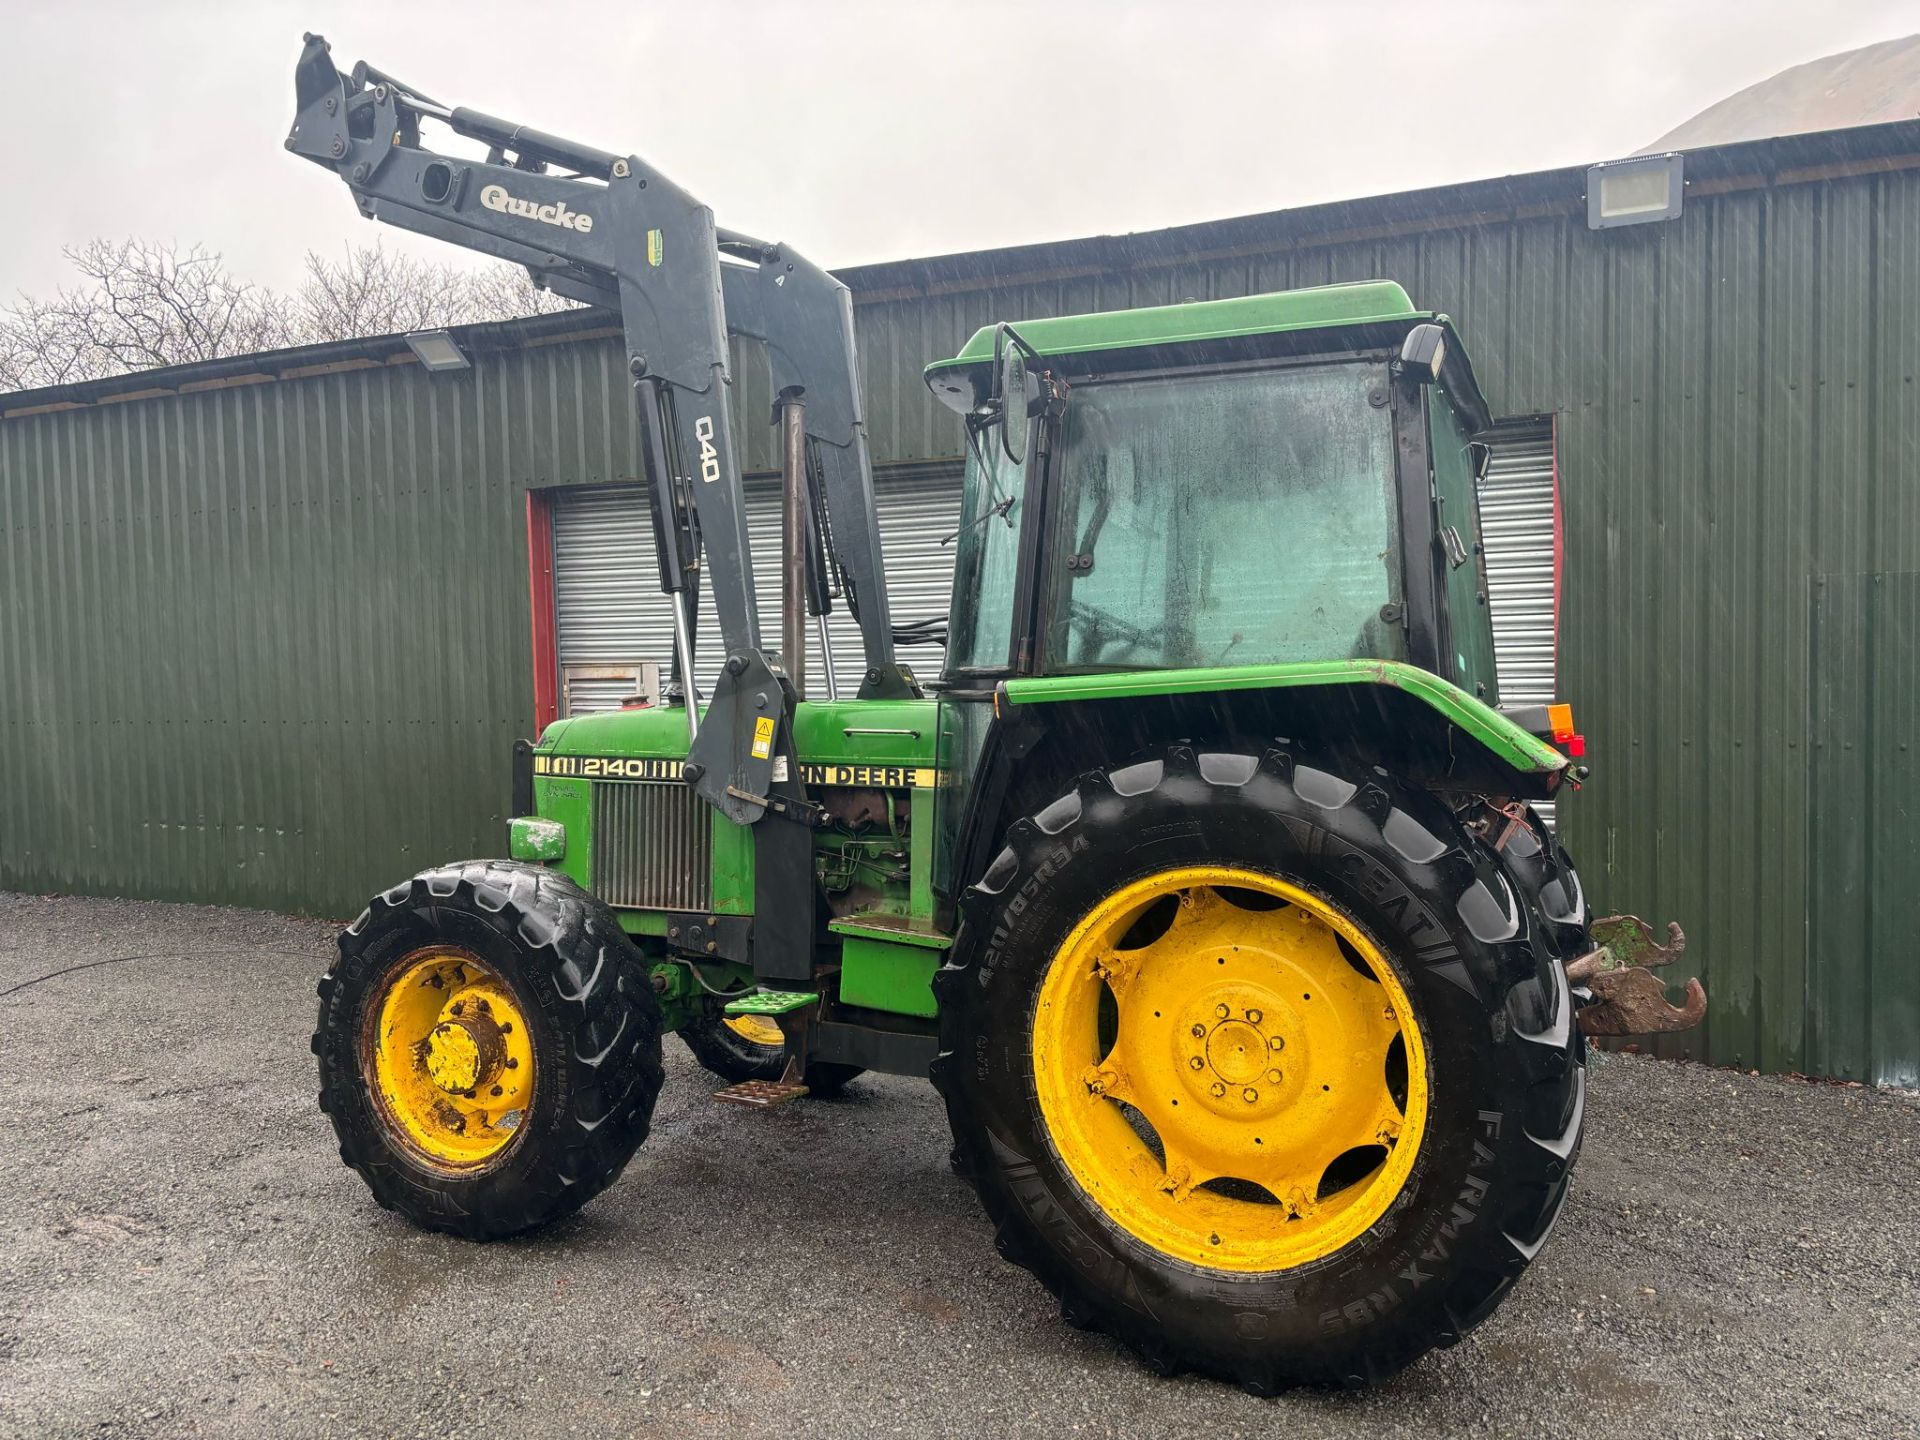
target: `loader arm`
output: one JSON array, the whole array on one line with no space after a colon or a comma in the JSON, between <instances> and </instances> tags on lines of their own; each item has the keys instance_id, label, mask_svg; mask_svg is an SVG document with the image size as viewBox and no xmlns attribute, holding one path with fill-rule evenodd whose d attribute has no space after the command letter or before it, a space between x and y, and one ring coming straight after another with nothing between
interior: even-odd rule
<instances>
[{"instance_id":1,"label":"loader arm","mask_svg":"<svg viewBox=\"0 0 1920 1440\"><path fill-rule=\"evenodd\" d=\"M833 530L847 548L841 563L867 648L863 695L918 693L894 663L853 346L850 300L840 282L779 247L717 227L709 209L635 154L623 156L462 107L449 108L364 62L342 76L323 37L308 35L296 69L296 117L285 147L341 176L364 215L518 264L556 293L618 311L642 426L643 459L663 589L674 598L677 669L685 686L690 743L685 776L707 803L754 833L756 912L771 921L754 957L763 975L811 975L812 817L793 741L795 691L783 668L762 651L738 445L729 415L728 305L738 313L737 331L764 339L772 357L777 390L804 402ZM692 604L704 565L727 659L702 723L692 688ZM428 120L488 147L484 160L440 153L421 141Z\"/></svg>"},{"instance_id":2,"label":"loader arm","mask_svg":"<svg viewBox=\"0 0 1920 1440\"><path fill-rule=\"evenodd\" d=\"M854 335L851 293L843 283L788 247L753 268L731 265L721 268L728 331L762 340L769 353L774 394L804 391L806 429L825 508L832 563L847 580L846 603L861 629L865 671L860 689L861 698L908 698L919 692L896 663Z\"/></svg>"},{"instance_id":3,"label":"loader arm","mask_svg":"<svg viewBox=\"0 0 1920 1440\"><path fill-rule=\"evenodd\" d=\"M736 442L727 415L728 333L759 338L770 352L775 393L804 393L806 425L850 609L861 626L865 663L863 696L896 696L916 693L895 663L848 291L839 281L793 251L715 226L710 211L637 156L621 156L462 107L447 108L370 66L341 76L320 37L310 37L296 75L298 114L287 148L339 172L365 215L527 267L536 282L560 295L618 311L648 438L647 461L663 588L691 603L702 540L723 644L729 656L760 648ZM419 140L423 118L491 147L485 162L439 155ZM696 518L688 515L676 479L692 491Z\"/></svg>"},{"instance_id":4,"label":"loader arm","mask_svg":"<svg viewBox=\"0 0 1920 1440\"><path fill-rule=\"evenodd\" d=\"M323 38L309 36L296 72L297 117L286 143L289 150L335 170L349 186L363 215L528 266L562 292L617 307L649 439L648 478L658 490L674 471L702 477L693 489L721 637L729 656L759 649L759 622L752 583L737 448L724 401L729 381L719 255L722 238L708 209L637 157L621 157L462 108L446 109L363 65L345 77L334 66ZM421 141L422 120L433 120L492 147L485 161L439 154ZM661 555L662 581L679 579L679 556Z\"/></svg>"}]
</instances>

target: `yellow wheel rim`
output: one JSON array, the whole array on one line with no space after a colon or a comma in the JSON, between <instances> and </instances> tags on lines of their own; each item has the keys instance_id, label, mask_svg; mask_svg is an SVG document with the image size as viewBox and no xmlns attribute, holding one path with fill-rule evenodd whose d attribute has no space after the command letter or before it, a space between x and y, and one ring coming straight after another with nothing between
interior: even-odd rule
<instances>
[{"instance_id":1,"label":"yellow wheel rim","mask_svg":"<svg viewBox=\"0 0 1920 1440\"><path fill-rule=\"evenodd\" d=\"M725 1016L724 1024L734 1033L753 1044L775 1048L783 1048L785 1043L784 1035L777 1022L766 1016L755 1015Z\"/></svg>"},{"instance_id":2,"label":"yellow wheel rim","mask_svg":"<svg viewBox=\"0 0 1920 1440\"><path fill-rule=\"evenodd\" d=\"M534 1077L531 1035L518 1001L505 981L471 953L437 946L404 956L367 1008L362 1040L363 1060L379 1110L391 1133L419 1156L438 1166L463 1169L482 1168L497 1159L517 1137L531 1105Z\"/></svg>"},{"instance_id":3,"label":"yellow wheel rim","mask_svg":"<svg viewBox=\"0 0 1920 1440\"><path fill-rule=\"evenodd\" d=\"M1416 1160L1428 1113L1427 1051L1406 992L1370 938L1334 905L1312 892L1265 874L1231 867L1185 867L1133 882L1104 899L1066 938L1047 970L1036 1002L1032 1048L1038 1099L1054 1148L1076 1182L1115 1223L1153 1250L1208 1269L1258 1274L1296 1267L1334 1253L1379 1221L1401 1192Z\"/></svg>"}]
</instances>

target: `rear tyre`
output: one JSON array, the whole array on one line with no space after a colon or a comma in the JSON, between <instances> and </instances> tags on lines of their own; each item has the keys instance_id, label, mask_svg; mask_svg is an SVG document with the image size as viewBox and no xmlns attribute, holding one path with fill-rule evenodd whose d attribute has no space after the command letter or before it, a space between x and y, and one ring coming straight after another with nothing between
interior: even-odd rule
<instances>
[{"instance_id":1,"label":"rear tyre","mask_svg":"<svg viewBox=\"0 0 1920 1440\"><path fill-rule=\"evenodd\" d=\"M334 1124L343 1161L361 1175L378 1202L424 1227L482 1241L533 1230L574 1212L610 1184L645 1137L662 1082L660 1013L642 958L603 905L559 873L513 862L476 861L427 871L377 897L339 940L339 959L319 983L319 1021L312 1045L319 1062L321 1107Z\"/></svg>"},{"instance_id":2,"label":"rear tyre","mask_svg":"<svg viewBox=\"0 0 1920 1440\"><path fill-rule=\"evenodd\" d=\"M712 1012L682 1028L678 1033L701 1066L733 1084L749 1080L778 1081L785 1072L785 1045L776 1022L761 1016L728 1017ZM861 1067L817 1061L806 1069L804 1080L811 1095L832 1096L864 1071Z\"/></svg>"},{"instance_id":3,"label":"rear tyre","mask_svg":"<svg viewBox=\"0 0 1920 1440\"><path fill-rule=\"evenodd\" d=\"M1285 752L1199 754L1175 747L1165 758L1085 777L1067 794L1009 830L1007 847L965 898L963 932L938 980L943 1050L935 1068L964 1167L996 1225L999 1250L1054 1290L1069 1321L1113 1333L1162 1373L1190 1366L1263 1392L1298 1383L1357 1385L1382 1379L1482 1321L1543 1243L1560 1208L1581 1135L1583 1073L1564 974L1493 856L1432 796L1376 770L1347 777L1297 763Z\"/></svg>"},{"instance_id":4,"label":"rear tyre","mask_svg":"<svg viewBox=\"0 0 1920 1440\"><path fill-rule=\"evenodd\" d=\"M1588 931L1590 912L1578 874L1565 848L1533 807L1527 807L1522 822L1511 832L1500 852L1501 863L1523 899L1538 911L1542 940L1562 961L1574 959L1591 947Z\"/></svg>"},{"instance_id":5,"label":"rear tyre","mask_svg":"<svg viewBox=\"0 0 1920 1440\"><path fill-rule=\"evenodd\" d=\"M1502 867L1520 896L1534 911L1541 940L1563 966L1593 948L1590 930L1591 913L1578 874L1565 848L1533 807L1527 807L1522 824L1510 833L1500 851ZM1592 993L1584 986L1574 989L1577 1010L1592 1002ZM1575 1036L1581 1058L1586 1053L1584 1032Z\"/></svg>"}]
</instances>

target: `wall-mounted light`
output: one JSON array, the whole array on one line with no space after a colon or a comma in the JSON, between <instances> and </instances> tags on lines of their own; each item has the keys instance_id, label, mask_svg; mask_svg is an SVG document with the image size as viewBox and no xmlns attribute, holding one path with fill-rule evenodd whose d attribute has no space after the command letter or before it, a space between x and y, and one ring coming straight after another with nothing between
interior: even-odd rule
<instances>
[{"instance_id":1,"label":"wall-mounted light","mask_svg":"<svg viewBox=\"0 0 1920 1440\"><path fill-rule=\"evenodd\" d=\"M470 361L446 329L408 333L404 339L422 366L432 372L460 371L470 368Z\"/></svg>"},{"instance_id":2,"label":"wall-mounted light","mask_svg":"<svg viewBox=\"0 0 1920 1440\"><path fill-rule=\"evenodd\" d=\"M1590 167L1587 173L1588 227L1596 230L1668 220L1680 216L1684 186L1683 155L1677 152L1601 163Z\"/></svg>"}]
</instances>

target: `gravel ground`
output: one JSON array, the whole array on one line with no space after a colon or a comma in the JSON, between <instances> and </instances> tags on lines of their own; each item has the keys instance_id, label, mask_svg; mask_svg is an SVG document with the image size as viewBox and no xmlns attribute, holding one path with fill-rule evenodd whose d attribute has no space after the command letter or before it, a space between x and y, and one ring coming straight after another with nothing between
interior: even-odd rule
<instances>
[{"instance_id":1,"label":"gravel ground","mask_svg":"<svg viewBox=\"0 0 1920 1440\"><path fill-rule=\"evenodd\" d=\"M843 1097L759 1115L722 1106L677 1041L653 1136L622 1179L579 1218L534 1241L480 1247L419 1233L372 1205L317 1112L307 1039L333 928L254 912L0 894L0 992L66 966L136 955L0 994L0 1090L9 1096L0 1197L0 1436L870 1435L1708 1436L1920 1436L1920 1104L1914 1097L1759 1078L1626 1057L1597 1058L1577 1186L1554 1239L1502 1309L1466 1342L1368 1395L1295 1394L1264 1402L1210 1381L1154 1379L1108 1341L1067 1328L1035 1282L997 1259L971 1194L948 1171L945 1120L927 1084L867 1077Z\"/></svg>"}]
</instances>

